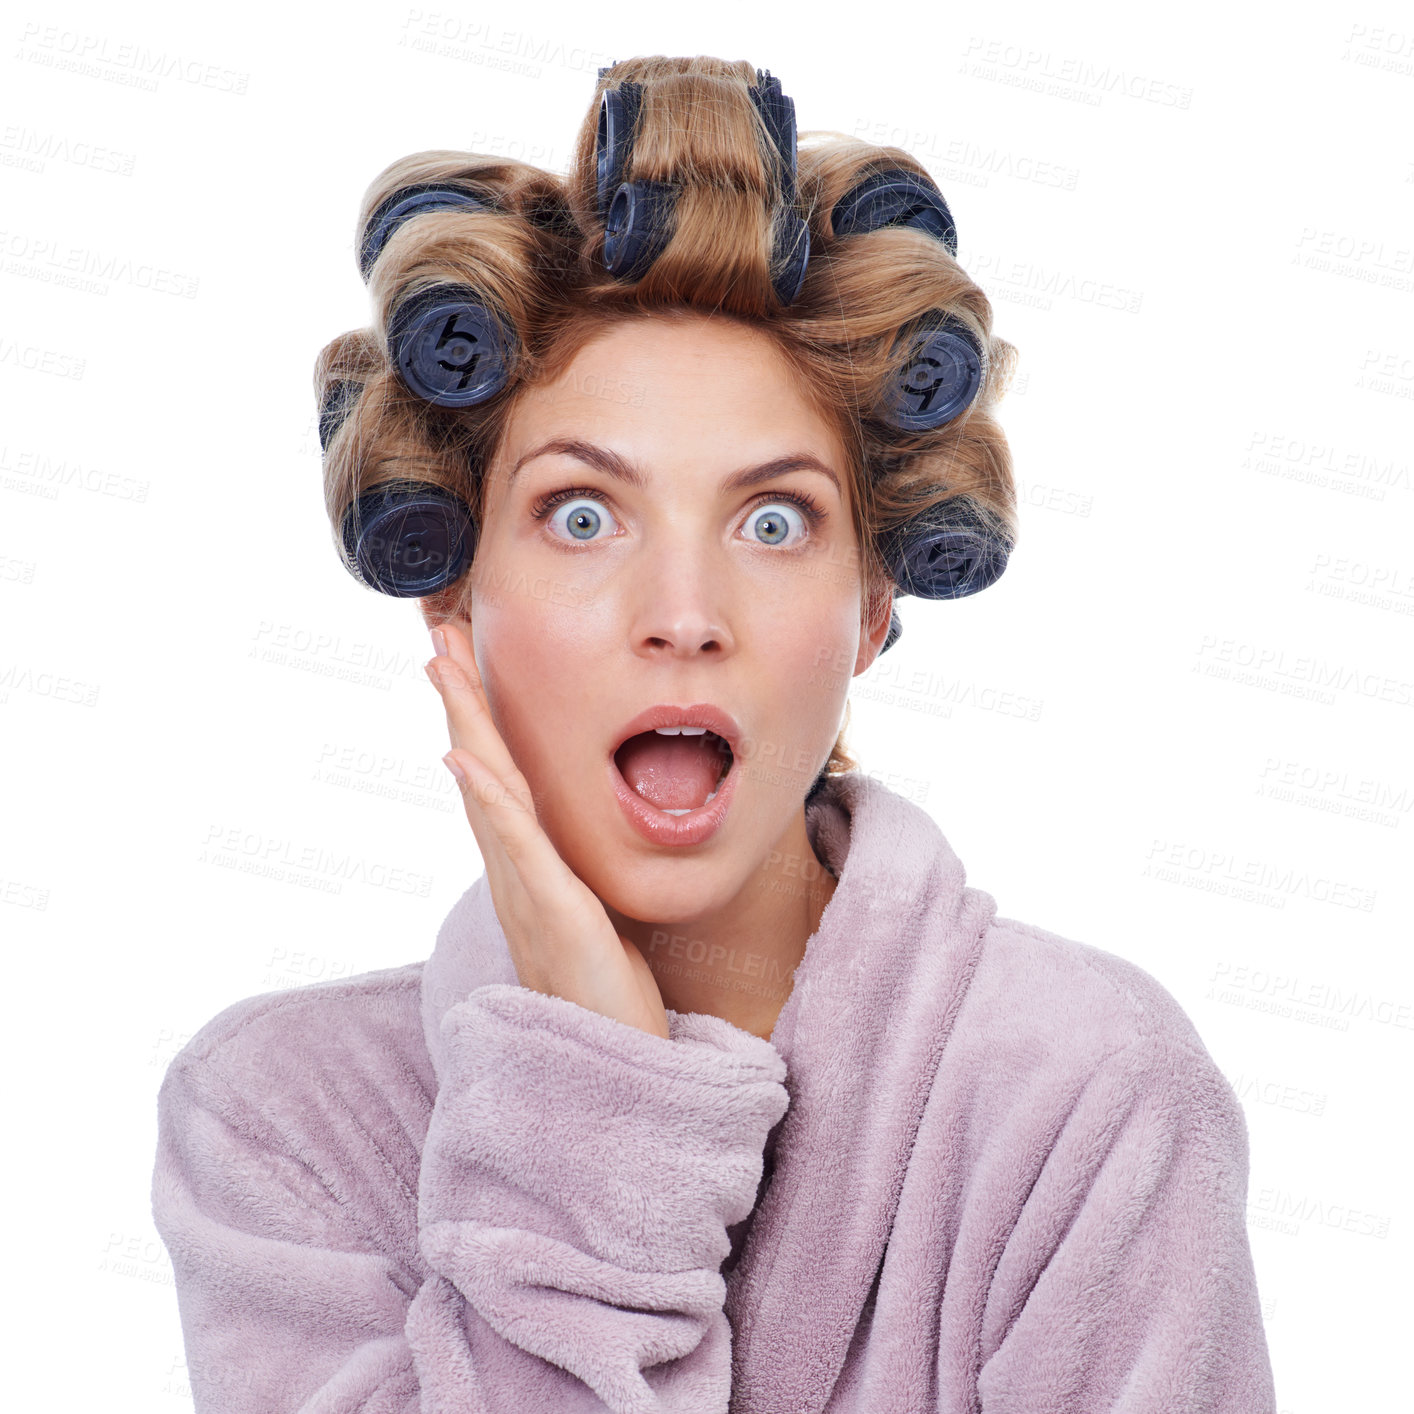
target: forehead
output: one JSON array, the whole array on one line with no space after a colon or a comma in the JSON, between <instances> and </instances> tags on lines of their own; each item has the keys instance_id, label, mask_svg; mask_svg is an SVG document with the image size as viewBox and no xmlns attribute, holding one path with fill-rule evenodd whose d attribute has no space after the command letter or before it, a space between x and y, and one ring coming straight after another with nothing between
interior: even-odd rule
<instances>
[{"instance_id":1,"label":"forehead","mask_svg":"<svg viewBox=\"0 0 1414 1414\"><path fill-rule=\"evenodd\" d=\"M506 424L503 448L513 459L531 442L562 434L630 439L640 460L680 460L690 452L713 463L754 456L761 460L780 451L807 449L843 471L843 452L835 426L823 416L804 378L767 332L736 320L695 314L680 318L649 317L615 321L593 334L555 378L524 391Z\"/></svg>"}]
</instances>

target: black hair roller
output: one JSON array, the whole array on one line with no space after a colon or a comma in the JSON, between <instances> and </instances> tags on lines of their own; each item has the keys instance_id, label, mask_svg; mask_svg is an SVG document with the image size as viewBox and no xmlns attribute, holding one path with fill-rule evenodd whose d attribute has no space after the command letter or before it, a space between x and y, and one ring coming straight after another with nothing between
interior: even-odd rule
<instances>
[{"instance_id":1,"label":"black hair roller","mask_svg":"<svg viewBox=\"0 0 1414 1414\"><path fill-rule=\"evenodd\" d=\"M957 255L957 232L955 223L940 190L929 180L906 169L886 169L864 178L839 199L832 211L831 226L836 237L865 233L889 225L907 225L923 231L941 242L953 257Z\"/></svg>"},{"instance_id":2,"label":"black hair roller","mask_svg":"<svg viewBox=\"0 0 1414 1414\"><path fill-rule=\"evenodd\" d=\"M377 260L390 238L404 222L414 216L445 210L492 211L497 209L486 197L450 183L421 183L400 188L388 196L371 214L360 237L358 258L361 276L367 281Z\"/></svg>"},{"instance_id":3,"label":"black hair roller","mask_svg":"<svg viewBox=\"0 0 1414 1414\"><path fill-rule=\"evenodd\" d=\"M644 180L620 183L606 213L603 257L605 268L622 280L640 279L666 247L673 233L678 190L673 184Z\"/></svg>"},{"instance_id":4,"label":"black hair roller","mask_svg":"<svg viewBox=\"0 0 1414 1414\"><path fill-rule=\"evenodd\" d=\"M351 502L344 515L341 528L345 562L355 577L374 590L399 598L429 596L455 581L473 560L478 531L468 505L453 492L434 483L403 478L381 483Z\"/></svg>"},{"instance_id":5,"label":"black hair roller","mask_svg":"<svg viewBox=\"0 0 1414 1414\"><path fill-rule=\"evenodd\" d=\"M673 184L646 180L625 181L642 100L642 85L628 81L601 93L596 134L595 164L597 209L605 224L603 260L606 270L623 280L636 280L644 275L672 238L678 189Z\"/></svg>"},{"instance_id":6,"label":"black hair roller","mask_svg":"<svg viewBox=\"0 0 1414 1414\"><path fill-rule=\"evenodd\" d=\"M782 167L782 202L784 210L774 229L772 263L774 288L781 303L788 306L797 298L803 285L810 254L809 226L796 210L798 164L795 102L782 92L780 79L758 69L756 85L750 88L749 93L780 156Z\"/></svg>"},{"instance_id":7,"label":"black hair roller","mask_svg":"<svg viewBox=\"0 0 1414 1414\"><path fill-rule=\"evenodd\" d=\"M642 85L626 81L615 88L605 89L601 95L596 136L596 197L599 216L603 219L607 216L612 197L623 183L631 152L634 132L641 103Z\"/></svg>"},{"instance_id":8,"label":"black hair roller","mask_svg":"<svg viewBox=\"0 0 1414 1414\"><path fill-rule=\"evenodd\" d=\"M399 303L390 320L388 334L388 359L401 381L415 396L440 407L463 408L482 403L499 393L508 383L516 361L518 342L513 326L476 288L452 283L441 283L423 287Z\"/></svg>"},{"instance_id":9,"label":"black hair roller","mask_svg":"<svg viewBox=\"0 0 1414 1414\"><path fill-rule=\"evenodd\" d=\"M881 654L891 648L901 635L902 631L902 624L896 603L892 606L890 625L881 649Z\"/></svg>"},{"instance_id":10,"label":"black hair roller","mask_svg":"<svg viewBox=\"0 0 1414 1414\"><path fill-rule=\"evenodd\" d=\"M329 386L319 413L318 426L321 454L327 452L329 444L361 396L364 384L355 379L335 379Z\"/></svg>"},{"instance_id":11,"label":"black hair roller","mask_svg":"<svg viewBox=\"0 0 1414 1414\"><path fill-rule=\"evenodd\" d=\"M984 348L963 321L941 310L931 310L902 334L895 348L899 356L898 372L875 415L896 430L913 432L940 427L965 411L975 399L986 374ZM957 251L957 227L941 193L929 179L905 169L888 169L870 174L845 193L834 205L830 223L836 237L859 235L892 225L910 226L940 241L954 258Z\"/></svg>"},{"instance_id":12,"label":"black hair roller","mask_svg":"<svg viewBox=\"0 0 1414 1414\"><path fill-rule=\"evenodd\" d=\"M644 179L625 181L644 94L641 83L625 82L601 93L596 135L595 166L597 209L605 224L603 260L606 269L622 280L640 280L669 243L674 230L676 206L681 190L679 184ZM758 83L747 89L782 159L784 211L774 224L771 262L773 287L782 304L792 304L802 287L810 253L809 224L794 210L797 167L794 101L782 94L779 79L757 70Z\"/></svg>"},{"instance_id":13,"label":"black hair roller","mask_svg":"<svg viewBox=\"0 0 1414 1414\"><path fill-rule=\"evenodd\" d=\"M962 321L941 310L932 310L906 328L895 343L896 372L875 414L896 430L911 432L937 429L956 418L972 405L982 385L985 369L984 353L976 337Z\"/></svg>"},{"instance_id":14,"label":"black hair roller","mask_svg":"<svg viewBox=\"0 0 1414 1414\"><path fill-rule=\"evenodd\" d=\"M900 593L931 599L958 599L978 592L995 582L1004 573L1012 545L991 526L968 497L957 497L928 507L906 522L879 536L878 547Z\"/></svg>"},{"instance_id":15,"label":"black hair roller","mask_svg":"<svg viewBox=\"0 0 1414 1414\"><path fill-rule=\"evenodd\" d=\"M401 301L391 317L388 335L388 359L406 388L416 396L438 406L462 408L486 401L504 388L512 372L518 344L512 325L474 287L442 282L419 289ZM358 257L361 274L366 282L389 240L409 218L440 211L496 212L499 208L486 196L449 182L411 184L394 191L372 211L360 236Z\"/></svg>"}]
</instances>

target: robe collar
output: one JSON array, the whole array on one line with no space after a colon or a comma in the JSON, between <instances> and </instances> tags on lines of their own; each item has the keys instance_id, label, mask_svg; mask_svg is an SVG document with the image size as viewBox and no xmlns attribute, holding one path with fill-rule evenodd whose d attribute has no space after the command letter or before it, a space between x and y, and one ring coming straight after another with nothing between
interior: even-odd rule
<instances>
[{"instance_id":1,"label":"robe collar","mask_svg":"<svg viewBox=\"0 0 1414 1414\"><path fill-rule=\"evenodd\" d=\"M826 1407L882 1265L910 1155L943 1050L998 906L990 894L966 886L963 865L930 815L911 800L857 770L827 780L806 804L807 836L839 880L805 951L770 1040L786 1064L789 1107L779 1126L772 1179L756 1208L740 1259L730 1274L725 1309L733 1328L733 1397L744 1407L817 1414ZM440 1023L448 1008L481 984L518 981L484 873L452 907L422 978L422 1014L427 1045L441 1084L444 1062Z\"/></svg>"},{"instance_id":2,"label":"robe collar","mask_svg":"<svg viewBox=\"0 0 1414 1414\"><path fill-rule=\"evenodd\" d=\"M834 780L821 829L848 836L838 884L807 947L770 1040L787 1065L788 1110L780 1123L770 1184L758 1202L740 1259L729 1278L725 1309L733 1328L733 1402L740 1408L818 1414L827 1407L883 1265L908 1164L948 1036L971 981L998 906L991 894L966 886L964 866L928 812L902 795L857 771Z\"/></svg>"},{"instance_id":3,"label":"robe collar","mask_svg":"<svg viewBox=\"0 0 1414 1414\"><path fill-rule=\"evenodd\" d=\"M421 984L421 1016L425 1041L440 1086L444 1083L446 1060L441 1025L446 1012L476 988L493 983L520 984L486 876L483 872L456 902L440 928L433 953L424 965ZM806 830L814 850L838 879L850 845L849 815L838 801L840 779L828 780L806 803ZM676 1013L669 1009L670 1032L676 1032Z\"/></svg>"}]
</instances>

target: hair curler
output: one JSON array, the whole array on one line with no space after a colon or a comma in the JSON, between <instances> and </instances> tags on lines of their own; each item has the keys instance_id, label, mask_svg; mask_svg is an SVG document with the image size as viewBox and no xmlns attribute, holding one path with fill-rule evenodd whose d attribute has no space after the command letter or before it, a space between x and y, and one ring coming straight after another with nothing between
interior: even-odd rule
<instances>
[{"instance_id":1,"label":"hair curler","mask_svg":"<svg viewBox=\"0 0 1414 1414\"><path fill-rule=\"evenodd\" d=\"M467 504L452 491L430 482L398 478L378 485L349 504L342 521L342 539L346 565L366 586L395 597L425 597L454 582L473 559L478 530Z\"/></svg>"},{"instance_id":2,"label":"hair curler","mask_svg":"<svg viewBox=\"0 0 1414 1414\"><path fill-rule=\"evenodd\" d=\"M625 82L602 92L596 134L595 166L597 208L606 228L603 254L604 268L625 281L642 278L672 238L680 184L626 178L642 104L642 84ZM780 159L782 210L774 224L771 263L773 288L782 305L789 305L799 296L808 264L810 245L808 224L794 208L796 200L797 153L794 103L768 71L757 70L757 83L747 90Z\"/></svg>"}]
</instances>

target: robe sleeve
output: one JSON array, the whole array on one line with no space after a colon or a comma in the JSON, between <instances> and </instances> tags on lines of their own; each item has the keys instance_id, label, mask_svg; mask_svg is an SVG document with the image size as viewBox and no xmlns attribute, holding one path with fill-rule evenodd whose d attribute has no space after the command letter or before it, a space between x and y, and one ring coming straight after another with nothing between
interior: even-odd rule
<instances>
[{"instance_id":1,"label":"robe sleeve","mask_svg":"<svg viewBox=\"0 0 1414 1414\"><path fill-rule=\"evenodd\" d=\"M1236 1094L1205 1050L1154 1036L1111 1055L1086 1085L1060 1130L1000 1259L988 1303L988 1323L1001 1337L979 1373L980 1414L1275 1414L1274 1389L1245 1218L1249 1157L1247 1128Z\"/></svg>"},{"instance_id":2,"label":"robe sleeve","mask_svg":"<svg viewBox=\"0 0 1414 1414\"><path fill-rule=\"evenodd\" d=\"M224 1072L220 1050L209 1056L182 1053L169 1065L158 1096L158 1141L151 1191L153 1217L172 1264L194 1410L199 1414L354 1414L420 1414L418 1384L403 1324L419 1283L406 1261L375 1236L364 1214L338 1201L321 1180L317 1159L274 1115L280 1104L263 1085L236 1083Z\"/></svg>"},{"instance_id":3,"label":"robe sleeve","mask_svg":"<svg viewBox=\"0 0 1414 1414\"><path fill-rule=\"evenodd\" d=\"M452 1414L495 1414L508 1409L658 1414L725 1414L730 1400L731 1341L720 1265L731 1248L726 1228L753 1209L766 1136L788 1106L784 1062L772 1045L713 1016L669 1013L671 1039L659 1038L564 1000L510 985L481 986L444 1014L446 1061L422 1151L418 1194L383 1193L376 1202L416 1201L419 1264L375 1236L388 1225L335 1202L303 1157L285 1105L251 1105L203 1061L171 1068L162 1088L153 1216L172 1257L197 1414Z\"/></svg>"}]
</instances>

